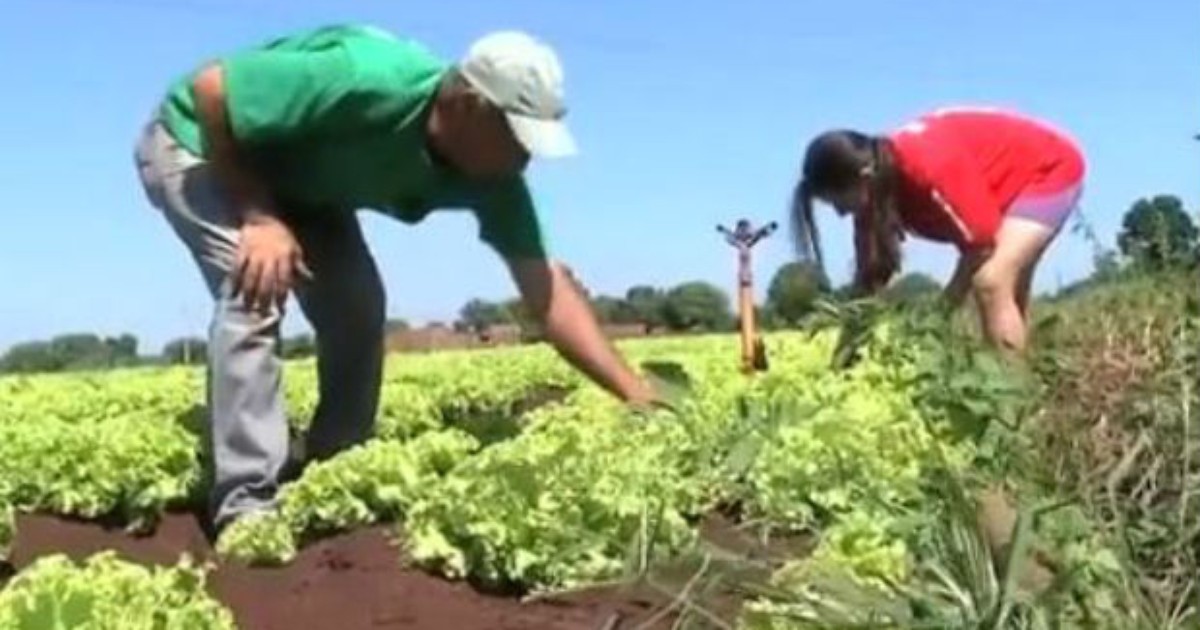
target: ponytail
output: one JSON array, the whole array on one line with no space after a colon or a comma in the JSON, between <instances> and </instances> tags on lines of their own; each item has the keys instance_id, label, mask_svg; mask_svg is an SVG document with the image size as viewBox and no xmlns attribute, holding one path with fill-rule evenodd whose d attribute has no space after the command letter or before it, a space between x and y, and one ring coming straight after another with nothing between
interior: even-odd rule
<instances>
[{"instance_id":1,"label":"ponytail","mask_svg":"<svg viewBox=\"0 0 1200 630\"><path fill-rule=\"evenodd\" d=\"M808 262L814 263L822 278L826 277L821 247L818 227L813 215L813 196L812 188L807 179L801 179L795 188L793 194L791 217L794 237L800 258Z\"/></svg>"},{"instance_id":2,"label":"ponytail","mask_svg":"<svg viewBox=\"0 0 1200 630\"><path fill-rule=\"evenodd\" d=\"M855 226L856 270L855 284L862 291L872 293L886 285L901 267L903 231L896 200L897 174L891 147L886 139L875 137L870 140L872 171L870 183L870 201L868 211L856 217Z\"/></svg>"}]
</instances>

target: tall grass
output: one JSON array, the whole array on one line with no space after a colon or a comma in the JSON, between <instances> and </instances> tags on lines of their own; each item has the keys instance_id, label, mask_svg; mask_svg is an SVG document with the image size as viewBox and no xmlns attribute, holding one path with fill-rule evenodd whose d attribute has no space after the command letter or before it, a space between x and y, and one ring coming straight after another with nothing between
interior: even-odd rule
<instances>
[{"instance_id":1,"label":"tall grass","mask_svg":"<svg viewBox=\"0 0 1200 630\"><path fill-rule=\"evenodd\" d=\"M1039 368L1051 392L1036 428L1044 464L1041 470L1042 482L1079 501L1104 529L1104 536L1118 552L1123 568L1122 594L1125 606L1132 607L1149 628L1200 628L1200 432L1195 411L1200 400L1200 310L1197 298L1200 282L1192 270L1132 271L1051 307L1041 344Z\"/></svg>"}]
</instances>

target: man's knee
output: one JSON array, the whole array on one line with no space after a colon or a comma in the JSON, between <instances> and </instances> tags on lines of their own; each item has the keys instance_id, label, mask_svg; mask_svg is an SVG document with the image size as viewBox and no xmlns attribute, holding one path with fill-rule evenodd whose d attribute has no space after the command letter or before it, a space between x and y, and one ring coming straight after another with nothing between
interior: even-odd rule
<instances>
[{"instance_id":1,"label":"man's knee","mask_svg":"<svg viewBox=\"0 0 1200 630\"><path fill-rule=\"evenodd\" d=\"M233 331L240 335L269 336L276 335L284 317L283 306L272 303L265 309L260 309L246 303L242 295L233 296L232 291L232 280L227 277L221 279L215 303L216 310L213 324L216 330Z\"/></svg>"},{"instance_id":2,"label":"man's knee","mask_svg":"<svg viewBox=\"0 0 1200 630\"><path fill-rule=\"evenodd\" d=\"M238 379L254 378L254 371L261 370L263 361L271 361L278 344L283 313L281 309L273 305L268 311L260 311L245 305L241 299L222 296L216 300L214 315L209 325L209 345L208 352L210 362L218 366L223 375L234 376L233 370L249 370L250 374L238 375Z\"/></svg>"}]
</instances>

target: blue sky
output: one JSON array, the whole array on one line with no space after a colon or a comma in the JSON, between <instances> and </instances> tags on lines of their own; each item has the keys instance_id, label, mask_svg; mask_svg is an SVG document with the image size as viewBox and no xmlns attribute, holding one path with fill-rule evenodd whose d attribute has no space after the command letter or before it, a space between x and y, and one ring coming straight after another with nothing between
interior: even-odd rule
<instances>
[{"instance_id":1,"label":"blue sky","mask_svg":"<svg viewBox=\"0 0 1200 630\"><path fill-rule=\"evenodd\" d=\"M806 140L829 126L884 131L931 107L973 103L1014 107L1064 126L1084 145L1090 164L1083 212L1106 243L1112 241L1125 208L1139 195L1177 193L1191 209L1200 206L1200 144L1190 138L1200 130L1200 2L1164 0L1143 8L1110 0L1047 3L1030 0L995 2L862 0L857 2L553 2L549 0L476 0L455 2L220 0L8 0L0 31L0 177L6 229L0 229L0 346L68 331L134 332L149 352L178 334L204 334L211 308L197 271L160 216L145 202L132 165L132 141L168 82L206 57L299 28L335 21L369 21L420 40L447 57L455 57L478 35L496 28L523 28L554 44L564 61L571 121L583 153L569 161L536 164L530 174L553 247L594 291L619 293L633 283L671 284L701 278L733 291L733 258L713 227L741 216L784 223L788 197ZM449 319L470 296L500 298L514 294L499 260L477 240L474 220L460 213L442 213L413 228L368 214L363 221L387 286L390 313L416 321ZM1036 288L1047 291L1090 272L1090 245L1065 233L1040 268ZM849 266L849 231L829 213L821 214L827 253L838 280ZM947 246L917 243L909 247L907 266L945 277L954 259ZM756 267L761 293L774 269L791 255L783 230L759 248ZM289 333L308 328L294 307L285 326Z\"/></svg>"}]
</instances>

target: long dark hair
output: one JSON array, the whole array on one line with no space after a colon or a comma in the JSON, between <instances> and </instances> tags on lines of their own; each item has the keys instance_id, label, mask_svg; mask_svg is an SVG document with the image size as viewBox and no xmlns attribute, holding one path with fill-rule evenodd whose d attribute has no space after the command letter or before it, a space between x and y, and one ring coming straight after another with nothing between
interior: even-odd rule
<instances>
[{"instance_id":1,"label":"long dark hair","mask_svg":"<svg viewBox=\"0 0 1200 630\"><path fill-rule=\"evenodd\" d=\"M873 292L885 285L900 268L903 230L896 202L897 172L893 152L887 139L850 130L832 130L817 136L807 147L801 177L794 190L791 217L798 252L802 258L815 262L824 276L825 271L817 225L813 216L813 197L846 189L858 181L865 169L871 169L869 208L864 212L856 213L854 227L855 255L855 288L860 291Z\"/></svg>"}]
</instances>

